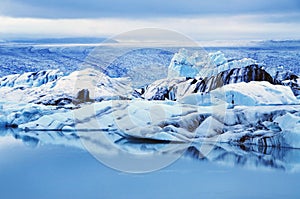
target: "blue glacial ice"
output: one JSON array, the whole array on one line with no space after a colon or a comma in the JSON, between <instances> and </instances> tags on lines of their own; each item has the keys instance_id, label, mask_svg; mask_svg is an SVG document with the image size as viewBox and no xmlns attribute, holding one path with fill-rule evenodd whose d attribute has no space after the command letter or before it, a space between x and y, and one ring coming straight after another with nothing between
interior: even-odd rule
<instances>
[{"instance_id":1,"label":"blue glacial ice","mask_svg":"<svg viewBox=\"0 0 300 199\"><path fill-rule=\"evenodd\" d=\"M37 73L27 73L2 77L0 90L1 96L0 110L1 114L0 123L1 127L16 127L23 131L45 130L68 131L87 130L101 130L126 139L144 139L162 141L187 142L230 143L236 145L243 145L274 146L300 148L299 136L300 104L293 91L299 88L298 84L290 84L286 79L275 82L273 77L253 60L248 58L229 62L221 52L211 53L205 57L200 53L188 54L187 50L182 50L174 56L169 67L169 77L155 81L140 90L136 89L127 78L113 78L106 75L102 72L91 68L70 73L63 73L57 70L42 71ZM298 82L297 78L288 80ZM213 64L212 68L207 67Z\"/></svg>"},{"instance_id":2,"label":"blue glacial ice","mask_svg":"<svg viewBox=\"0 0 300 199\"><path fill-rule=\"evenodd\" d=\"M168 73L168 78L181 77L192 77L190 78L199 77L209 77L217 74L223 71L236 68L242 68L251 65L258 63L254 60L249 58L245 58L238 60L228 60L223 53L219 51L212 53L207 54L205 51L201 52L196 51L196 52L191 51L184 49L180 49L180 51L174 55L170 63Z\"/></svg>"}]
</instances>

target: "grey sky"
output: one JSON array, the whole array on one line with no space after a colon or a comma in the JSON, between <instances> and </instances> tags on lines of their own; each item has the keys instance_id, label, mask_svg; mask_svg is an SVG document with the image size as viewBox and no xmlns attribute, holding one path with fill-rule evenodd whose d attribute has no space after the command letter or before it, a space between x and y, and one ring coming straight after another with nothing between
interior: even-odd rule
<instances>
[{"instance_id":1,"label":"grey sky","mask_svg":"<svg viewBox=\"0 0 300 199\"><path fill-rule=\"evenodd\" d=\"M257 39L300 39L300 0L243 0L153 0L149 1L137 0L25 0L0 0L0 38L11 37L54 37L77 36L112 36L132 29L153 27L158 28L164 28L178 31L198 40Z\"/></svg>"},{"instance_id":2,"label":"grey sky","mask_svg":"<svg viewBox=\"0 0 300 199\"><path fill-rule=\"evenodd\" d=\"M111 17L123 17L127 18L138 17L175 17L201 15L226 15L249 14L300 12L300 0L214 0L133 0L1 0L0 2L1 14L6 16L19 17L50 18L88 18Z\"/></svg>"}]
</instances>

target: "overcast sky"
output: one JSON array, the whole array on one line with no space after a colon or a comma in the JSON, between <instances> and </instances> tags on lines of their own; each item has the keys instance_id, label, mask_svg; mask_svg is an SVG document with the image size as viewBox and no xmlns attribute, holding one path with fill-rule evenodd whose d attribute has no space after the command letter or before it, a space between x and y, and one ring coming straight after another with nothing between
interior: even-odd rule
<instances>
[{"instance_id":1,"label":"overcast sky","mask_svg":"<svg viewBox=\"0 0 300 199\"><path fill-rule=\"evenodd\" d=\"M15 37L75 37L79 36L100 37L110 37L133 29L154 27L157 28L164 28L177 31L190 37L196 40L229 40L282 39L300 39L300 0L253 0L249 1L245 0L153 0L149 1L145 0L0 0L0 37L4 38Z\"/></svg>"}]
</instances>

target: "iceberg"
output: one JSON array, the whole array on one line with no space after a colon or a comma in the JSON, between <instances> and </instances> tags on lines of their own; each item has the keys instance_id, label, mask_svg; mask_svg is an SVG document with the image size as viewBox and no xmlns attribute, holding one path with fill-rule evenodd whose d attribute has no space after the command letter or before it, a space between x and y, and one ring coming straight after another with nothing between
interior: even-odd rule
<instances>
[{"instance_id":1,"label":"iceberg","mask_svg":"<svg viewBox=\"0 0 300 199\"><path fill-rule=\"evenodd\" d=\"M116 100L108 101L96 102L92 104L86 104L75 110L66 109L60 112L49 110L49 114L40 116L38 112L32 114L31 121L27 122L23 120L13 120L14 124L20 129L27 131L44 130L67 131L92 131L96 130L101 131L110 132L126 139L144 139L175 142L215 142L230 143L236 145L242 144L245 145L254 144L264 146L275 146L299 148L299 142L294 141L300 135L297 129L300 119L300 109L299 105L291 105L245 106L237 105L230 109L222 108L218 105L206 106L183 104L178 102L160 101L132 100ZM24 118L25 111L24 110L18 118ZM288 127L290 123L293 127Z\"/></svg>"},{"instance_id":2,"label":"iceberg","mask_svg":"<svg viewBox=\"0 0 300 199\"><path fill-rule=\"evenodd\" d=\"M275 84L279 84L291 87L292 90L296 97L300 95L300 78L293 72L284 68L283 66L278 66L280 67L272 68L269 67L265 70L271 75L272 75Z\"/></svg>"},{"instance_id":3,"label":"iceberg","mask_svg":"<svg viewBox=\"0 0 300 199\"><path fill-rule=\"evenodd\" d=\"M174 55L172 59L168 68L168 78L183 77L197 78L201 77L203 78L213 76L223 71L232 69L237 68L242 68L251 65L258 64L255 60L249 58L245 58L240 60L228 60L223 53L219 51L214 53L207 53L204 51L198 51L194 52L184 49L180 49L179 52Z\"/></svg>"},{"instance_id":4,"label":"iceberg","mask_svg":"<svg viewBox=\"0 0 300 199\"><path fill-rule=\"evenodd\" d=\"M279 85L273 85L268 82L255 82L254 81L247 83L243 82L234 84L229 84L217 89L207 93L194 93L186 95L176 101L180 103L202 106L208 106L221 104L226 103L228 108L235 106L251 106L282 105L292 105L299 104L299 100L295 97L290 87Z\"/></svg>"},{"instance_id":5,"label":"iceberg","mask_svg":"<svg viewBox=\"0 0 300 199\"><path fill-rule=\"evenodd\" d=\"M128 78L112 78L97 70L89 68L68 74L64 74L57 70L52 70L16 75L11 75L1 78L0 89L1 98L0 105L0 127L5 128L10 127L17 128L23 132L44 131L56 131L73 134L88 134L94 131L108 132L112 137L120 139L150 140L159 142L192 143L229 143L233 145L247 147L254 145L266 147L270 146L299 148L299 130L300 109L299 100L294 94L298 87L298 78L285 78L278 83L270 74L251 59L245 59L229 61L221 52L211 53L207 56L199 52L191 54L183 49L173 56L169 69L171 77L155 81L147 86L140 88L135 88ZM174 75L174 71L179 73Z\"/></svg>"},{"instance_id":6,"label":"iceberg","mask_svg":"<svg viewBox=\"0 0 300 199\"><path fill-rule=\"evenodd\" d=\"M187 95L194 93L206 93L214 90L228 84L232 84L241 82L262 81L266 81L273 84L273 78L263 69L257 65L250 65L243 68L237 68L226 70L217 74L217 75L206 78L190 78L184 77L170 78L158 80L147 86L144 90L141 96L149 100L162 100L166 99L173 100L179 99Z\"/></svg>"},{"instance_id":7,"label":"iceberg","mask_svg":"<svg viewBox=\"0 0 300 199\"><path fill-rule=\"evenodd\" d=\"M117 98L130 98L133 91L127 78L110 78L99 71L91 68L88 68L83 70L74 72L68 75L65 75L57 70L42 71L37 73L25 73L21 75L11 75L1 78L0 91L2 97L7 101L14 102L31 103L49 105L63 106L72 104L78 104L84 102L107 100Z\"/></svg>"},{"instance_id":8,"label":"iceberg","mask_svg":"<svg viewBox=\"0 0 300 199\"><path fill-rule=\"evenodd\" d=\"M297 96L299 99L300 95L300 78L296 77L295 78L289 79L282 81L281 82L282 85L289 86L292 90L295 96Z\"/></svg>"},{"instance_id":9,"label":"iceberg","mask_svg":"<svg viewBox=\"0 0 300 199\"><path fill-rule=\"evenodd\" d=\"M221 98L221 100L224 95L228 104L237 105L250 106L278 105L299 104L299 100L295 97L292 91L289 87L280 85L273 85L268 82L255 82L254 81L247 83L243 82L234 84L229 84L222 87L211 92L211 95L217 98Z\"/></svg>"},{"instance_id":10,"label":"iceberg","mask_svg":"<svg viewBox=\"0 0 300 199\"><path fill-rule=\"evenodd\" d=\"M49 115L54 113L56 112L58 113L67 111L67 109L62 109L58 108L55 106L46 106L42 104L26 103L1 102L0 101L1 106L0 107L0 128L5 128L10 127L15 128L22 124L37 120L38 119L43 116Z\"/></svg>"}]
</instances>

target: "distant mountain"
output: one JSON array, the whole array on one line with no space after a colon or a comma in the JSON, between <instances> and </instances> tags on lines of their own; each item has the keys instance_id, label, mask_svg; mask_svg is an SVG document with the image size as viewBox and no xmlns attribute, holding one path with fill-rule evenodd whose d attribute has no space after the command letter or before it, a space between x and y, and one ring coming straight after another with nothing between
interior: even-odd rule
<instances>
[{"instance_id":1,"label":"distant mountain","mask_svg":"<svg viewBox=\"0 0 300 199\"><path fill-rule=\"evenodd\" d=\"M296 40L291 40L293 39L289 40L218 40L202 41L198 41L198 45L199 45L203 47L299 47L300 45L300 40L294 39Z\"/></svg>"},{"instance_id":2,"label":"distant mountain","mask_svg":"<svg viewBox=\"0 0 300 199\"><path fill-rule=\"evenodd\" d=\"M257 43L261 45L266 45L270 47L299 47L300 45L300 40L268 40L264 41L261 41Z\"/></svg>"},{"instance_id":3,"label":"distant mountain","mask_svg":"<svg viewBox=\"0 0 300 199\"><path fill-rule=\"evenodd\" d=\"M85 44L100 43L104 43L102 42L109 43L117 43L117 41L110 39L105 38L87 37L76 37L72 38L52 38L34 39L19 39L7 40L7 42L22 43L44 44Z\"/></svg>"}]
</instances>

